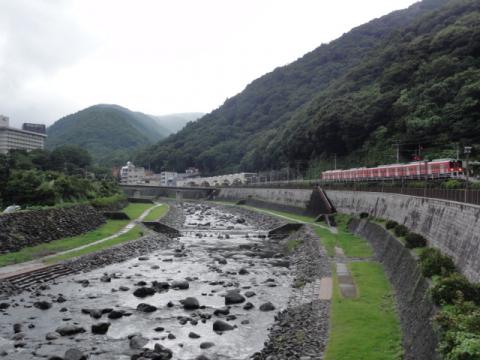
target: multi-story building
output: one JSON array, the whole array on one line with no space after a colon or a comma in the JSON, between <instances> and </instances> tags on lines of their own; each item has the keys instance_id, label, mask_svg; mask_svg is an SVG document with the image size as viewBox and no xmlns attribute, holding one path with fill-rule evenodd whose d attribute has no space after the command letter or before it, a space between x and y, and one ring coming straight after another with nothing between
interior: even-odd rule
<instances>
[{"instance_id":1,"label":"multi-story building","mask_svg":"<svg viewBox=\"0 0 480 360\"><path fill-rule=\"evenodd\" d=\"M160 173L160 185L163 186L176 186L177 179L178 177L178 172L164 171Z\"/></svg>"},{"instance_id":2,"label":"multi-story building","mask_svg":"<svg viewBox=\"0 0 480 360\"><path fill-rule=\"evenodd\" d=\"M9 118L0 114L0 154L7 154L10 150L19 149L29 151L36 149L44 149L45 138L48 136L45 133L45 125L39 124L24 124L23 129L13 128L9 126ZM32 126L37 129L43 129L43 134L39 131L31 131Z\"/></svg>"},{"instance_id":3,"label":"multi-story building","mask_svg":"<svg viewBox=\"0 0 480 360\"><path fill-rule=\"evenodd\" d=\"M142 167L136 167L133 163L129 161L126 166L123 166L120 171L120 180L121 184L132 185L145 184L145 169Z\"/></svg>"}]
</instances>

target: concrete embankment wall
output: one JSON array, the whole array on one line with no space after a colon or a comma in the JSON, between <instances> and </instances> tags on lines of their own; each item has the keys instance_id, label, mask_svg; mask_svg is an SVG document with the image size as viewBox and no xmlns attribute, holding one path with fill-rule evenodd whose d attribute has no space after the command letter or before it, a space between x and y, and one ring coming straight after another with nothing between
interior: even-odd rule
<instances>
[{"instance_id":1,"label":"concrete embankment wall","mask_svg":"<svg viewBox=\"0 0 480 360\"><path fill-rule=\"evenodd\" d=\"M216 198L223 200L231 200L236 201L241 200L245 200L247 204L263 207L267 207L271 209L278 210L295 211L293 212L301 213L305 211L311 198L312 193L312 189L281 189L259 188L221 188Z\"/></svg>"},{"instance_id":2,"label":"concrete embankment wall","mask_svg":"<svg viewBox=\"0 0 480 360\"><path fill-rule=\"evenodd\" d=\"M36 245L66 237L75 236L93 230L105 222L105 219L99 211L89 205L75 205L70 207L25 211L0 215L0 253L5 253L19 250L24 247Z\"/></svg>"},{"instance_id":3,"label":"concrete embankment wall","mask_svg":"<svg viewBox=\"0 0 480 360\"><path fill-rule=\"evenodd\" d=\"M339 212L352 213L367 212L376 217L394 220L405 225L413 231L421 234L429 240L429 245L437 248L454 259L457 266L471 281L480 282L480 207L477 206L442 200L421 198L396 194L365 192L341 191L326 191Z\"/></svg>"},{"instance_id":4,"label":"concrete embankment wall","mask_svg":"<svg viewBox=\"0 0 480 360\"><path fill-rule=\"evenodd\" d=\"M429 284L422 274L418 263L410 251L403 246L400 242L381 226L362 220L353 219L349 225L350 231L368 240L374 251L376 259L381 262L391 284L395 291L395 297L402 327L404 355L404 360L417 359L438 359L435 350L438 340L431 324L431 318L435 315L436 309L428 295Z\"/></svg>"}]
</instances>

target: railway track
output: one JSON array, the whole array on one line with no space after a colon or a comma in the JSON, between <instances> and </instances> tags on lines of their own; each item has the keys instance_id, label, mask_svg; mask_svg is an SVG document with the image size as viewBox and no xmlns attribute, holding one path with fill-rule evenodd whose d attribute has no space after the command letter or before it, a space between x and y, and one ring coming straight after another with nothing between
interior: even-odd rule
<instances>
[{"instance_id":1,"label":"railway track","mask_svg":"<svg viewBox=\"0 0 480 360\"><path fill-rule=\"evenodd\" d=\"M58 265L53 265L44 267L37 269L16 274L9 276L0 279L0 283L4 282L11 287L17 289L26 290L36 285L40 285L58 278L64 276L76 273L77 271L65 265L61 264L56 264Z\"/></svg>"}]
</instances>

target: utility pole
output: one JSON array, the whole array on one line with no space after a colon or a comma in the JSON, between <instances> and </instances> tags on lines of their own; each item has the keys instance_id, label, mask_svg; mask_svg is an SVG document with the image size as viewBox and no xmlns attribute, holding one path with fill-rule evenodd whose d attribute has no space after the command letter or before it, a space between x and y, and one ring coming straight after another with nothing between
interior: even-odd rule
<instances>
[{"instance_id":1,"label":"utility pole","mask_svg":"<svg viewBox=\"0 0 480 360\"><path fill-rule=\"evenodd\" d=\"M400 143L398 140L395 142L396 152L396 162L397 164L400 163Z\"/></svg>"},{"instance_id":2,"label":"utility pole","mask_svg":"<svg viewBox=\"0 0 480 360\"><path fill-rule=\"evenodd\" d=\"M459 154L460 152L459 145L460 144L456 143L456 159L458 162L459 158Z\"/></svg>"},{"instance_id":3,"label":"utility pole","mask_svg":"<svg viewBox=\"0 0 480 360\"><path fill-rule=\"evenodd\" d=\"M337 155L336 153L332 154L334 155L334 170L337 170Z\"/></svg>"},{"instance_id":4,"label":"utility pole","mask_svg":"<svg viewBox=\"0 0 480 360\"><path fill-rule=\"evenodd\" d=\"M466 203L468 198L468 194L469 176L469 158L472 148L471 146L465 146L464 149L464 153L466 156L466 166L465 170L466 178L465 189L465 193L464 202Z\"/></svg>"}]
</instances>

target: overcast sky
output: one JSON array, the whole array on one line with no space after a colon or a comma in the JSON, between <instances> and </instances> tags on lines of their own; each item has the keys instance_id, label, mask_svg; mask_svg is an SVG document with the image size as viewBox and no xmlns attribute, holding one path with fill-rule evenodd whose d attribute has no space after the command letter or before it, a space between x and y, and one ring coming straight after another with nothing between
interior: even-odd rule
<instances>
[{"instance_id":1,"label":"overcast sky","mask_svg":"<svg viewBox=\"0 0 480 360\"><path fill-rule=\"evenodd\" d=\"M25 122L37 122L50 124L61 117L96 103L115 103L134 110L157 115L179 112L209 112L245 88L248 83L279 66L290 63L315 48L340 36L354 27L395 10L407 7L416 1L404 0L186 0L0 0L0 114L8 115L15 126Z\"/></svg>"}]
</instances>

